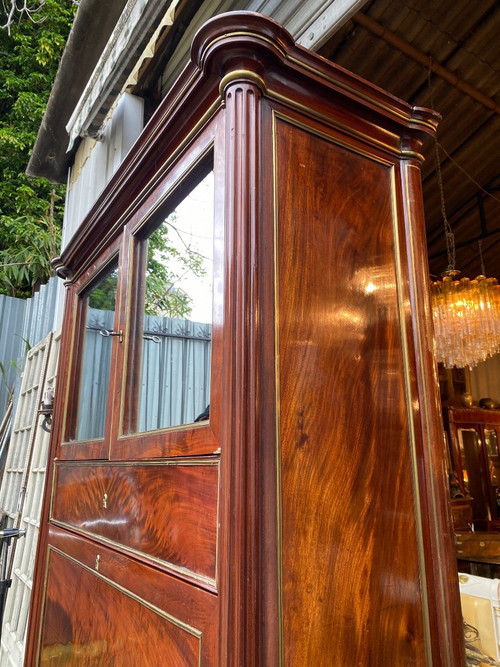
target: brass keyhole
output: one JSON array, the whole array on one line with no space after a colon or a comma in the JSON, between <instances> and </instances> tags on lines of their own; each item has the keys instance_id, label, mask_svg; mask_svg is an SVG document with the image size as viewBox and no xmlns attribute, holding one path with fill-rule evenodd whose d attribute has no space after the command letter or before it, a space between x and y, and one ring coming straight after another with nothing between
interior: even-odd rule
<instances>
[{"instance_id":1,"label":"brass keyhole","mask_svg":"<svg viewBox=\"0 0 500 667\"><path fill-rule=\"evenodd\" d=\"M99 571L100 561L100 557L99 553L96 557L95 566L95 570L98 571Z\"/></svg>"},{"instance_id":2,"label":"brass keyhole","mask_svg":"<svg viewBox=\"0 0 500 667\"><path fill-rule=\"evenodd\" d=\"M104 509L107 509L107 505L108 495L107 493L104 493L102 503Z\"/></svg>"}]
</instances>

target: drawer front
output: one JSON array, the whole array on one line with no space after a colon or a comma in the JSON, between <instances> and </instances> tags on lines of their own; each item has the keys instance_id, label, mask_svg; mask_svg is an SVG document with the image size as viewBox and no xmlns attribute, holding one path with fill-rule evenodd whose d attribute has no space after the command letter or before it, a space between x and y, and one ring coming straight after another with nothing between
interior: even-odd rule
<instances>
[{"instance_id":1,"label":"drawer front","mask_svg":"<svg viewBox=\"0 0 500 667\"><path fill-rule=\"evenodd\" d=\"M192 461L181 460L150 464L92 465L74 463L57 465L51 515L52 522L72 528L152 559L181 574L205 581L215 587L216 570L217 536L218 460Z\"/></svg>"},{"instance_id":2,"label":"drawer front","mask_svg":"<svg viewBox=\"0 0 500 667\"><path fill-rule=\"evenodd\" d=\"M44 609L37 664L46 665L142 665L146 667L181 666L210 666L215 664L217 627L217 596L101 545L97 546L89 540L53 526L46 563Z\"/></svg>"}]
</instances>

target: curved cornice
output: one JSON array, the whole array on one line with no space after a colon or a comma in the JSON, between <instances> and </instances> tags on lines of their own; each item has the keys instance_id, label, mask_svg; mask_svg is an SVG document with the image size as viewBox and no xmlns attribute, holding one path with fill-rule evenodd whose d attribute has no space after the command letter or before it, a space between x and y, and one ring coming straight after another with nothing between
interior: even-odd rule
<instances>
[{"instance_id":1,"label":"curved cornice","mask_svg":"<svg viewBox=\"0 0 500 667\"><path fill-rule=\"evenodd\" d=\"M224 106L226 93L235 83L246 82L258 87L263 96L282 109L304 114L367 146L375 147L389 156L420 161L423 141L434 134L440 116L431 110L413 107L355 75L296 44L288 32L273 20L258 14L245 12L222 14L208 21L199 31L193 41L192 58L160 105L131 150L95 203L62 254L59 270L77 275L96 252L120 233L120 229L146 199L181 153L201 134L203 129Z\"/></svg>"},{"instance_id":2,"label":"curved cornice","mask_svg":"<svg viewBox=\"0 0 500 667\"><path fill-rule=\"evenodd\" d=\"M430 135L435 133L440 116L436 111L414 107L343 68L298 45L288 31L274 20L253 12L229 12L214 17L201 27L194 38L191 50L191 59L205 75L216 74L221 78L228 77L232 70L245 70L260 78L272 97L274 92L280 95L279 79L291 74L304 77L317 86L323 86L327 95L337 95L362 109L374 111L389 122Z\"/></svg>"}]
</instances>

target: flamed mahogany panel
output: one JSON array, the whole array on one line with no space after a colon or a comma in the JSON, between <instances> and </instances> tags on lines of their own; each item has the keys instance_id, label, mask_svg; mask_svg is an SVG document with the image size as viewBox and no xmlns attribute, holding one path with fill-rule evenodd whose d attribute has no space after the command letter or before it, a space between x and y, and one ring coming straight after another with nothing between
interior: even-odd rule
<instances>
[{"instance_id":1,"label":"flamed mahogany panel","mask_svg":"<svg viewBox=\"0 0 500 667\"><path fill-rule=\"evenodd\" d=\"M277 121L279 356L282 522L282 580L284 665L360 665L425 665L426 661L408 426L394 259L390 167L283 121Z\"/></svg>"},{"instance_id":2,"label":"flamed mahogany panel","mask_svg":"<svg viewBox=\"0 0 500 667\"><path fill-rule=\"evenodd\" d=\"M59 464L56 468L57 479L52 509L52 519L98 537L104 538L127 548L158 560L188 576L196 575L216 585L218 462L213 459L205 462L178 461L174 464L95 465L73 464Z\"/></svg>"},{"instance_id":3,"label":"flamed mahogany panel","mask_svg":"<svg viewBox=\"0 0 500 667\"><path fill-rule=\"evenodd\" d=\"M202 628L191 625L171 612L133 593L105 576L58 551L51 550L50 565L46 591L46 599L39 665L139 665L146 667L175 667L208 664L205 659L212 652L209 647L203 647ZM163 582L157 574L156 586L168 588L168 580ZM179 607L180 617L184 610ZM214 605L208 600L208 606Z\"/></svg>"}]
</instances>

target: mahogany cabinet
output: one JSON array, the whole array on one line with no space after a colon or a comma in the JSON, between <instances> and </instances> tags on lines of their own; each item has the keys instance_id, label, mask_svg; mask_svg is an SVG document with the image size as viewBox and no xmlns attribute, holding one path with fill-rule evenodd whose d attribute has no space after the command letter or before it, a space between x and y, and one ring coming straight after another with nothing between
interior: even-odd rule
<instances>
[{"instance_id":1,"label":"mahogany cabinet","mask_svg":"<svg viewBox=\"0 0 500 667\"><path fill-rule=\"evenodd\" d=\"M497 525L500 518L500 454L499 450L500 432L500 411L493 409L447 407L446 412L446 420L449 433L452 464L460 483L471 500L473 525L476 531L486 530Z\"/></svg>"},{"instance_id":2,"label":"mahogany cabinet","mask_svg":"<svg viewBox=\"0 0 500 667\"><path fill-rule=\"evenodd\" d=\"M458 590L446 484L436 371L434 363L420 179L421 145L435 131L438 118L434 112L412 107L297 45L277 23L253 13L219 15L204 25L193 40L192 59L58 261L58 271L67 281L67 302L52 440L52 456L32 603L27 664L202 665L304 665L459 665L464 663ZM155 230L189 195L209 174L213 182L212 205L197 208L213 238L209 421L194 422L194 412L147 421L142 408L156 402L158 416L182 389L160 374L146 391L144 378L159 367L149 362L151 335L146 314L149 250ZM92 319L100 307L108 312L99 324ZM96 331L106 343L91 343Z\"/></svg>"}]
</instances>

